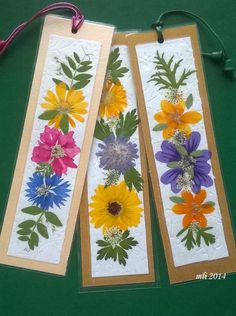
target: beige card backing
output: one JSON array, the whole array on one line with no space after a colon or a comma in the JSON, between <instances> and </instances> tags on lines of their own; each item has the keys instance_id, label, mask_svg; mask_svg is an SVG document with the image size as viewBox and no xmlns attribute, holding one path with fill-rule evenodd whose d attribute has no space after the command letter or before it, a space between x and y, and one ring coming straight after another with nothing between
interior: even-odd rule
<instances>
[{"instance_id":1,"label":"beige card backing","mask_svg":"<svg viewBox=\"0 0 236 316\"><path fill-rule=\"evenodd\" d=\"M196 279L196 276L205 272L209 275L211 273L224 273L236 271L236 251L234 238L228 209L221 173L217 152L214 136L209 105L201 59L201 55L198 40L198 36L196 27L194 25L167 29L163 32L165 39L172 39L190 36L193 49L196 66L199 85L199 89L203 105L204 118L206 129L209 149L212 153L212 167L216 178L215 183L221 211L224 231L229 254L229 256L221 259L190 264L178 267L175 267L172 254L164 213L157 171L154 158L154 154L151 142L151 137L148 124L148 120L138 63L136 50L135 46L139 44L157 42L157 36L156 32L152 32L128 35L128 40L130 52L133 75L135 79L137 97L143 133L145 136L145 146L150 170L155 201L162 237L169 274L170 282L175 283Z\"/></svg>"},{"instance_id":2,"label":"beige card backing","mask_svg":"<svg viewBox=\"0 0 236 316\"><path fill-rule=\"evenodd\" d=\"M44 24L34 76L28 106L19 152L10 193L0 240L0 263L18 267L25 268L62 275L65 275L67 264L75 228L83 187L93 136L94 129L103 85L113 32L113 27L87 22L84 23L76 35L71 33L71 20L55 16L47 16ZM81 151L80 162L77 175L66 229L59 264L54 264L32 260L11 256L7 254L10 237L16 212L16 208L22 182L22 176L26 165L26 161L30 140L37 103L42 75L50 34L76 39L96 41L101 43L101 50L93 90L83 144Z\"/></svg>"}]
</instances>

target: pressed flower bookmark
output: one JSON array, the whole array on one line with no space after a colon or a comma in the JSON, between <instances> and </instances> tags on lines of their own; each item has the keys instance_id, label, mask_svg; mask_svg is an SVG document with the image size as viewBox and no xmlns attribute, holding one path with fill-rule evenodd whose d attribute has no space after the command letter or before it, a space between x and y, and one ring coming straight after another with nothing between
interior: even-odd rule
<instances>
[{"instance_id":1,"label":"pressed flower bookmark","mask_svg":"<svg viewBox=\"0 0 236 316\"><path fill-rule=\"evenodd\" d=\"M145 137L145 143L157 210L166 256L171 283L179 282L194 279L203 272L212 273L224 273L236 271L235 245L220 169L214 137L204 78L198 41L197 30L195 26L188 26L164 30L164 43L157 42L157 32L129 35L128 40L135 81L142 127Z\"/></svg>"},{"instance_id":2,"label":"pressed flower bookmark","mask_svg":"<svg viewBox=\"0 0 236 316\"><path fill-rule=\"evenodd\" d=\"M65 274L82 192L98 109L113 33L113 27L87 22L83 24L77 34L71 33L71 20L51 15L46 17L43 30L24 128L15 171L0 240L0 263L47 272L64 275Z\"/></svg>"},{"instance_id":3,"label":"pressed flower bookmark","mask_svg":"<svg viewBox=\"0 0 236 316\"><path fill-rule=\"evenodd\" d=\"M129 57L125 34L115 34L108 64L106 77L95 130L93 143L87 175L87 183L84 188L84 192L80 212L81 254L82 266L83 286L111 285L148 282L154 281L150 213L146 162L142 134L140 128L133 82L131 74Z\"/></svg>"}]
</instances>

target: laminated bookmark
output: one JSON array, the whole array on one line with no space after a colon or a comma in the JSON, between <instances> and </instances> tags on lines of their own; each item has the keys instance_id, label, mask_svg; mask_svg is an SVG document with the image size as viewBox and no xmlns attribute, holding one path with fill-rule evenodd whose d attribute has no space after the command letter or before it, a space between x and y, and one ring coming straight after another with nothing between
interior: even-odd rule
<instances>
[{"instance_id":1,"label":"laminated bookmark","mask_svg":"<svg viewBox=\"0 0 236 316\"><path fill-rule=\"evenodd\" d=\"M115 34L108 64L106 77L99 110L87 174L87 182L85 186L80 211L81 256L82 264L82 282L84 287L95 286L151 282L155 280L153 262L150 213L147 173L147 167L142 134L140 127L133 81L131 73L128 49L125 34Z\"/></svg>"},{"instance_id":2,"label":"laminated bookmark","mask_svg":"<svg viewBox=\"0 0 236 316\"><path fill-rule=\"evenodd\" d=\"M113 32L113 27L85 21L76 35L71 30L71 20L52 15L46 17L43 29L24 127L15 170L0 240L0 263L4 264L62 275L65 274L81 198L97 115L111 44Z\"/></svg>"},{"instance_id":3,"label":"laminated bookmark","mask_svg":"<svg viewBox=\"0 0 236 316\"><path fill-rule=\"evenodd\" d=\"M212 125L201 59L196 26L195 25L165 29L159 38L161 43L157 42L157 32L152 32L129 35L128 39L133 73L135 80L138 103L147 156L150 169L155 200L170 278L170 282L173 283L195 279L203 272L223 274L236 271L236 258L235 245L228 208L225 195Z\"/></svg>"}]
</instances>

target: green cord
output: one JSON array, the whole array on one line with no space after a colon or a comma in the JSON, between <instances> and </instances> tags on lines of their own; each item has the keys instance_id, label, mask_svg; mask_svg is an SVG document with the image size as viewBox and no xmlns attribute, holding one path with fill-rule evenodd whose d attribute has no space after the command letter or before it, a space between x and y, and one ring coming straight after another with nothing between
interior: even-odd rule
<instances>
[{"instance_id":1,"label":"green cord","mask_svg":"<svg viewBox=\"0 0 236 316\"><path fill-rule=\"evenodd\" d=\"M219 51L215 51L211 53L202 53L202 55L207 57L215 61L222 62L224 63L224 69L225 73L229 76L231 80L235 80L236 78L233 64L231 59L229 59L226 49L223 42L219 36L213 29L204 19L197 15L192 13L192 12L181 10L173 10L171 11L167 11L161 14L156 22L154 22L152 26L157 32L158 40L159 44L164 42L164 37L162 31L164 24L163 20L166 16L174 14L181 14L186 15L192 17L192 18L200 21L213 35L217 40L221 46L221 50Z\"/></svg>"}]
</instances>

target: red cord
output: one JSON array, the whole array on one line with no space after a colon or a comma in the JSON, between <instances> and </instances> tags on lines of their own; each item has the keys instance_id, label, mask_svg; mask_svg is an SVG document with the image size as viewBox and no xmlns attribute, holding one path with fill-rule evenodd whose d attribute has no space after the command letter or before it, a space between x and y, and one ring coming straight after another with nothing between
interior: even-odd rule
<instances>
[{"instance_id":1,"label":"red cord","mask_svg":"<svg viewBox=\"0 0 236 316\"><path fill-rule=\"evenodd\" d=\"M71 10L74 14L74 16L72 16L72 23L71 32L73 33L77 33L78 29L80 28L84 21L84 15L83 15L78 7L70 3L64 2L59 2L47 6L39 11L35 14L29 19L25 22L21 24L13 30L11 34L8 36L6 40L0 40L0 55L5 51L7 47L14 39L17 35L19 33L28 25L37 18L49 12L61 9L66 9Z\"/></svg>"}]
</instances>

